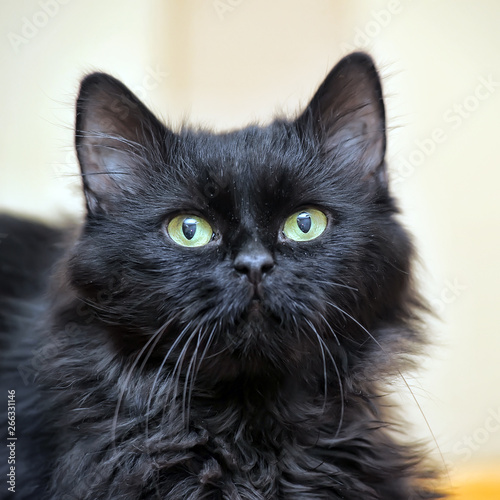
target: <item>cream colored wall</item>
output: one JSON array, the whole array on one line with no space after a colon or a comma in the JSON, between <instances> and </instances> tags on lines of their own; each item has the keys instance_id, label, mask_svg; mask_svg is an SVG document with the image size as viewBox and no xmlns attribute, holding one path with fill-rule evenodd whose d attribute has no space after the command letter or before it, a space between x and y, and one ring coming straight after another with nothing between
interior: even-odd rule
<instances>
[{"instance_id":1,"label":"cream colored wall","mask_svg":"<svg viewBox=\"0 0 500 500\"><path fill-rule=\"evenodd\" d=\"M404 209L404 219L415 233L425 269L421 273L424 288L443 320L433 325L432 336L438 344L421 374L408 379L448 462L461 467L500 456L500 330L497 318L500 280L499 209L497 191L500 184L499 122L500 110L500 2L382 0L372 1L239 0L127 1L33 0L1 3L0 14L2 77L0 81L0 208L54 220L82 212L72 141L73 103L81 75L98 68L120 78L172 124L182 120L224 129L254 121L267 121L276 112L294 112L308 100L328 70L342 55L357 47L372 52L384 77L390 127L389 154L394 186ZM431 437L422 416L402 382L397 382L405 408L421 437Z\"/></svg>"}]
</instances>

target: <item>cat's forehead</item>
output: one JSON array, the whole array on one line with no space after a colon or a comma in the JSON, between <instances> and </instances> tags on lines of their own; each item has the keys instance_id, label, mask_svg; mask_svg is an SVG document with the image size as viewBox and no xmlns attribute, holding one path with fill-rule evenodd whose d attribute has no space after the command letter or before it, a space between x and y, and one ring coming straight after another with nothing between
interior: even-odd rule
<instances>
[{"instance_id":1,"label":"cat's forehead","mask_svg":"<svg viewBox=\"0 0 500 500\"><path fill-rule=\"evenodd\" d=\"M235 178L244 177L251 172L252 178L258 175L266 175L267 170L263 167L267 164L277 167L281 164L287 167L286 156L295 156L303 153L299 140L290 125L282 124L272 124L266 127L259 127L255 126L229 132L216 134L205 132L200 132L186 137L184 154L201 170L205 167L209 170L223 171L226 175L231 175Z\"/></svg>"},{"instance_id":2,"label":"cat's forehead","mask_svg":"<svg viewBox=\"0 0 500 500\"><path fill-rule=\"evenodd\" d=\"M251 206L263 207L270 204L283 204L300 202L300 198L315 189L317 182L312 172L311 165L313 161L314 151L307 147L290 124L282 123L275 123L265 127L251 127L230 133L218 134L199 133L194 136L187 136L183 157L183 161L187 163L189 172L185 177L186 183L196 188L206 203L216 206L221 204L226 207Z\"/></svg>"}]
</instances>

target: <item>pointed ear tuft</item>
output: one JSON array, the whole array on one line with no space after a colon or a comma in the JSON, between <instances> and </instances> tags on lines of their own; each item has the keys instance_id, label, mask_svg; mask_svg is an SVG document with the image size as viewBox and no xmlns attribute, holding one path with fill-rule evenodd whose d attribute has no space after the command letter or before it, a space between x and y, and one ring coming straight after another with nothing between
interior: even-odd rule
<instances>
[{"instance_id":1,"label":"pointed ear tuft","mask_svg":"<svg viewBox=\"0 0 500 500\"><path fill-rule=\"evenodd\" d=\"M103 73L95 73L83 78L77 103L75 144L81 170L89 214L107 212L112 205L112 201L124 193L134 193L138 187L142 169L146 168L153 149L159 147L166 137L167 130L130 90L115 78Z\"/></svg>"},{"instance_id":2,"label":"pointed ear tuft","mask_svg":"<svg viewBox=\"0 0 500 500\"><path fill-rule=\"evenodd\" d=\"M324 154L333 161L347 162L352 168L358 169L362 178L386 187L387 179L384 161L386 145L385 122L385 113L380 80L372 59L365 53L353 53L342 59L331 71L321 85L303 114L298 119L300 127L314 128L314 133L319 138Z\"/></svg>"}]
</instances>

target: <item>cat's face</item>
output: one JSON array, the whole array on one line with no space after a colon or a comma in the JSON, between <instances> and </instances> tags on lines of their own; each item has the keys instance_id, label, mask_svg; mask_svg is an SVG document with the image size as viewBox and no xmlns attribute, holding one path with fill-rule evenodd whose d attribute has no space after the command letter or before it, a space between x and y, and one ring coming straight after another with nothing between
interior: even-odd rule
<instances>
[{"instance_id":1,"label":"cat's face","mask_svg":"<svg viewBox=\"0 0 500 500\"><path fill-rule=\"evenodd\" d=\"M373 330L392 319L406 285L410 247L405 233L392 218L395 210L388 191L384 161L385 143L384 110L378 76L369 57L357 53L345 59L334 68L301 116L293 121L278 121L266 127L251 127L225 134L185 131L176 134L164 127L124 86L107 75L95 74L84 79L78 103L76 144L84 182L88 213L85 228L71 260L73 284L95 309L123 351L139 349L156 334L151 345L161 358L171 348L204 358L207 366L225 363L222 377L263 370L292 370L301 362L317 363L317 352L330 351L344 359L356 357L370 338L365 329Z\"/></svg>"}]
</instances>

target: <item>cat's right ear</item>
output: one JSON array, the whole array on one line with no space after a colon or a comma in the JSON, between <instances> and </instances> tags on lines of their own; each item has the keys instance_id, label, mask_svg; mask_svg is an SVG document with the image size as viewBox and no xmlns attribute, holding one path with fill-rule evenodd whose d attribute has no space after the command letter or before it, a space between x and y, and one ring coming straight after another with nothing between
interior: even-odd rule
<instances>
[{"instance_id":1,"label":"cat's right ear","mask_svg":"<svg viewBox=\"0 0 500 500\"><path fill-rule=\"evenodd\" d=\"M304 112L297 120L299 128L308 131L312 130L321 145L322 153L329 161L346 165L372 188L387 187L387 178L384 159L386 146L385 112L380 79L372 59L366 53L352 53L341 60L326 77Z\"/></svg>"},{"instance_id":2,"label":"cat's right ear","mask_svg":"<svg viewBox=\"0 0 500 500\"><path fill-rule=\"evenodd\" d=\"M152 163L151 158L158 155L165 146L168 130L125 85L111 76L101 73L93 73L82 80L77 104L75 145L82 175L87 207L89 215L106 213L125 193L134 195L141 186L141 178L146 178Z\"/></svg>"}]
</instances>

